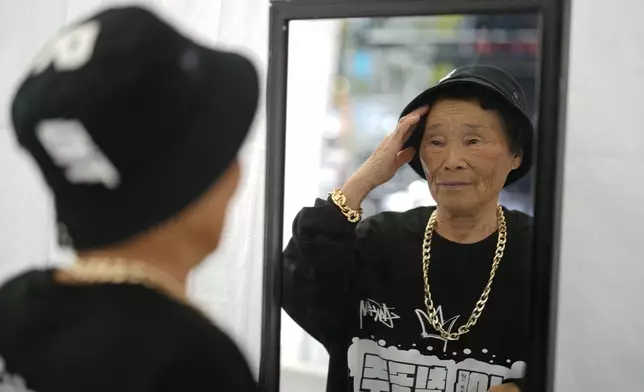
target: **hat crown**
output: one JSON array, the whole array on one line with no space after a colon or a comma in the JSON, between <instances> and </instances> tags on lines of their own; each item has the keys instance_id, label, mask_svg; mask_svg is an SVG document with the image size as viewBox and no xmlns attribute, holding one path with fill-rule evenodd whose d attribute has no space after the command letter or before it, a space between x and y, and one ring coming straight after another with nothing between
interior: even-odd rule
<instances>
[{"instance_id":1,"label":"hat crown","mask_svg":"<svg viewBox=\"0 0 644 392\"><path fill-rule=\"evenodd\" d=\"M140 7L119 7L103 11L63 30L40 53L15 94L12 107L12 120L19 143L33 155L54 195L58 218L66 224L76 246L96 246L123 239L177 213L206 189L229 167L246 135L254 117L259 95L259 76L252 63L240 55L202 47L152 13Z\"/></svg>"},{"instance_id":2,"label":"hat crown","mask_svg":"<svg viewBox=\"0 0 644 392\"><path fill-rule=\"evenodd\" d=\"M523 110L526 109L527 100L523 89L517 80L508 73L500 68L489 65L467 65L453 70L438 81L437 86L448 81L472 79L478 79L488 83L495 87L499 93L503 94L508 99Z\"/></svg>"}]
</instances>

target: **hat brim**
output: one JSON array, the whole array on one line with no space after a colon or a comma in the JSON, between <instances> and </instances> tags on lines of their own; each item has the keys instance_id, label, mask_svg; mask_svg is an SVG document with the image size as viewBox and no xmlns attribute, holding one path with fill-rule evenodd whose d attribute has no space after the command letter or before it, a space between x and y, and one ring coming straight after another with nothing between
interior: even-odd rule
<instances>
[{"instance_id":1,"label":"hat brim","mask_svg":"<svg viewBox=\"0 0 644 392\"><path fill-rule=\"evenodd\" d=\"M519 132L521 132L522 150L522 161L520 166L509 173L504 186L507 187L524 177L530 170L532 166L533 152L533 141L535 130L531 120L521 108L519 108L513 100L505 95L493 85L486 81L478 78L469 77L445 81L421 93L408 104L400 115L401 118L421 107L432 103L439 97L441 93L457 85L472 85L484 88L494 93L505 101L508 107L516 114L516 117L519 122ZM414 147L416 152L413 158L409 163L412 169L420 176L426 180L426 177L420 159L419 148L425 126L426 116L421 119L403 148Z\"/></svg>"}]
</instances>

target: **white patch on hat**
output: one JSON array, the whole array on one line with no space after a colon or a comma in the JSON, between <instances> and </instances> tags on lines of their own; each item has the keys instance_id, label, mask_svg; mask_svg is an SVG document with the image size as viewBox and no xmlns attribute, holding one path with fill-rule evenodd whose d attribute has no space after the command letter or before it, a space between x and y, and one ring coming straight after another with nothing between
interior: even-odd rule
<instances>
[{"instance_id":1,"label":"white patch on hat","mask_svg":"<svg viewBox=\"0 0 644 392\"><path fill-rule=\"evenodd\" d=\"M514 91L513 94L512 94L517 104L521 104L520 103L519 95L517 91Z\"/></svg>"},{"instance_id":2,"label":"white patch on hat","mask_svg":"<svg viewBox=\"0 0 644 392\"><path fill-rule=\"evenodd\" d=\"M90 21L65 32L58 36L41 51L36 58L33 65L32 70L35 75L44 72L51 64L56 71L71 71L79 69L88 63L92 58L100 30L100 25L98 21Z\"/></svg>"},{"instance_id":3,"label":"white patch on hat","mask_svg":"<svg viewBox=\"0 0 644 392\"><path fill-rule=\"evenodd\" d=\"M445 76L439 80L438 84L439 84L448 79L456 72L456 69L454 69Z\"/></svg>"},{"instance_id":4,"label":"white patch on hat","mask_svg":"<svg viewBox=\"0 0 644 392\"><path fill-rule=\"evenodd\" d=\"M36 135L41 144L53 161L55 165L64 170L65 176L70 183L77 184L83 183L88 184L101 184L110 189L116 189L120 183L120 174L112 163L93 140L81 122L77 120L55 119L41 121L36 128Z\"/></svg>"}]
</instances>

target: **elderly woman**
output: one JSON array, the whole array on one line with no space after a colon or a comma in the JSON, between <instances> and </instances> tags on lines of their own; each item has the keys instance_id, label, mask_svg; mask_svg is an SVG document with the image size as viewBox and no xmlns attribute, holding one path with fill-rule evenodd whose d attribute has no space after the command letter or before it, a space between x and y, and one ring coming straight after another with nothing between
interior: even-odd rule
<instances>
[{"instance_id":1,"label":"elderly woman","mask_svg":"<svg viewBox=\"0 0 644 392\"><path fill-rule=\"evenodd\" d=\"M487 66L468 66L454 71L408 104L396 129L342 187L299 213L293 224L293 236L284 254L283 306L296 322L326 347L330 355L327 391L521 391L525 370L528 321L528 295L531 217L498 205L500 190L521 178L530 170L533 127L524 109L524 95L517 81L500 69ZM361 221L361 203L373 189L389 180L406 162L427 181L437 207L421 207L401 213L386 212Z\"/></svg>"}]
</instances>

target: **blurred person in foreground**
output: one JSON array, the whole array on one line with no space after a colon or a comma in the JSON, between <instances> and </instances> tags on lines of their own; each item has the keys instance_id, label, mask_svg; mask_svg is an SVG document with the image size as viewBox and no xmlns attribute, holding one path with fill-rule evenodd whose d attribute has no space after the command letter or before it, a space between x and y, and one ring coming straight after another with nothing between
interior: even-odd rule
<instances>
[{"instance_id":1,"label":"blurred person in foreground","mask_svg":"<svg viewBox=\"0 0 644 392\"><path fill-rule=\"evenodd\" d=\"M68 267L29 271L5 283L0 290L0 391L72 392L121 391L254 391L257 387L247 363L235 343L186 299L186 276L218 247L228 205L241 177L236 155L250 128L257 106L259 82L255 66L239 55L209 49L195 43L146 10L134 7L108 9L62 31L41 53L15 96L11 112L18 141L35 159L54 196L57 218L64 226L79 259Z\"/></svg>"},{"instance_id":2,"label":"blurred person in foreground","mask_svg":"<svg viewBox=\"0 0 644 392\"><path fill-rule=\"evenodd\" d=\"M326 347L330 355L327 392L404 390L517 392L523 390L528 341L528 298L531 216L499 206L500 191L530 171L533 127L525 111L525 97L517 81L501 69L483 65L458 68L412 101L403 111L398 126L341 188L331 192L327 200L318 199L313 207L303 208L293 222L293 236L283 255L283 307L297 323ZM407 162L425 180L437 206L416 208L405 212L385 212L361 221L361 203L373 189L391 179L398 169Z\"/></svg>"}]
</instances>

